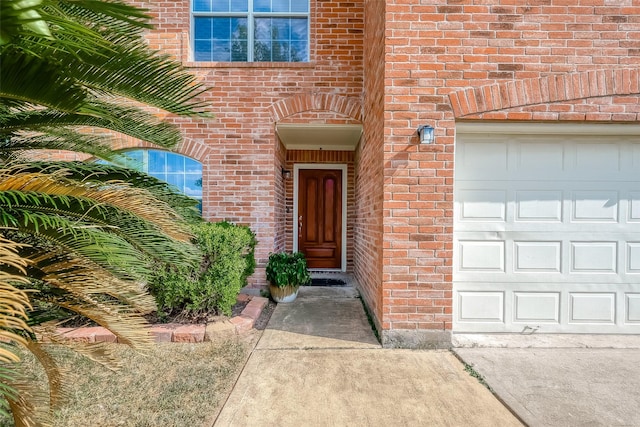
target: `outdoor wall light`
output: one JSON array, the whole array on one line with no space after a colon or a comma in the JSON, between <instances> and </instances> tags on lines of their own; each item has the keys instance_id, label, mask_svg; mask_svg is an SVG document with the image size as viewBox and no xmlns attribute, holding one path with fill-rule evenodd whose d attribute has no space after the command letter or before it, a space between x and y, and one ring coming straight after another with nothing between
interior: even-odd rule
<instances>
[{"instance_id":1,"label":"outdoor wall light","mask_svg":"<svg viewBox=\"0 0 640 427\"><path fill-rule=\"evenodd\" d=\"M292 179L291 178L291 170L284 169L284 167L281 167L281 171L282 177L286 180Z\"/></svg>"},{"instance_id":2,"label":"outdoor wall light","mask_svg":"<svg viewBox=\"0 0 640 427\"><path fill-rule=\"evenodd\" d=\"M434 129L432 126L428 125L422 125L418 127L417 131L419 138L421 144L431 144L433 143L435 138L434 135Z\"/></svg>"}]
</instances>

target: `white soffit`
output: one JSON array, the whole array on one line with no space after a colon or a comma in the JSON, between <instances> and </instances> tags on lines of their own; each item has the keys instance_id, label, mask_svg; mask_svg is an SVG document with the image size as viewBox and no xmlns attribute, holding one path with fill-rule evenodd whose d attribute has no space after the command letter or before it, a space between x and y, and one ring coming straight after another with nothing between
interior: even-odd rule
<instances>
[{"instance_id":1,"label":"white soffit","mask_svg":"<svg viewBox=\"0 0 640 427\"><path fill-rule=\"evenodd\" d=\"M354 151L361 137L363 130L362 124L354 124L277 124L276 131L280 139L287 149L292 150L325 150L348 151Z\"/></svg>"}]
</instances>

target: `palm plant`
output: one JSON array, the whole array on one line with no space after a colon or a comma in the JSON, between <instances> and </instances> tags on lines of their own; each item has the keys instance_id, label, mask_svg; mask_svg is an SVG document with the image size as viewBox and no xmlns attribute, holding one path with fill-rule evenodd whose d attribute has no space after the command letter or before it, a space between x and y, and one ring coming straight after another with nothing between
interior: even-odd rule
<instances>
[{"instance_id":1,"label":"palm plant","mask_svg":"<svg viewBox=\"0 0 640 427\"><path fill-rule=\"evenodd\" d=\"M154 309L154 300L144 290L151 263L189 264L199 260L183 218L197 216L196 202L148 175L114 166L75 162L40 162L31 160L30 150L68 150L107 160L117 160L118 154L111 149L114 139L124 135L167 148L175 147L181 138L178 129L153 115L148 107L177 115L203 117L203 104L197 100L204 88L175 61L147 48L142 36L151 19L142 11L118 1L77 0L1 0L0 7L0 233L0 338L11 346L0 348L0 385L5 404L0 410L11 410L17 425L33 425L37 419L38 399L17 377L15 345L22 345L41 362L49 379L51 403L55 403L64 392L59 369L45 347L39 343L44 340L73 345L55 332L55 322L76 315L89 319L113 331L120 341L142 350L151 343L142 315ZM110 367L117 368L117 362L102 343L75 348Z\"/></svg>"}]
</instances>

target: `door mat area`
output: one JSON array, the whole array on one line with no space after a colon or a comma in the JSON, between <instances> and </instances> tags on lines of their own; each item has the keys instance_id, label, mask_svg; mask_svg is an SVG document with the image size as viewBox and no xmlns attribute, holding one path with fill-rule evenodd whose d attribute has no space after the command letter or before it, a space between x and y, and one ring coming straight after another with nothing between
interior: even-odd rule
<instances>
[{"instance_id":1,"label":"door mat area","mask_svg":"<svg viewBox=\"0 0 640 427\"><path fill-rule=\"evenodd\" d=\"M310 286L346 286L346 282L345 281L340 279L322 278L313 278L311 282L307 285Z\"/></svg>"}]
</instances>

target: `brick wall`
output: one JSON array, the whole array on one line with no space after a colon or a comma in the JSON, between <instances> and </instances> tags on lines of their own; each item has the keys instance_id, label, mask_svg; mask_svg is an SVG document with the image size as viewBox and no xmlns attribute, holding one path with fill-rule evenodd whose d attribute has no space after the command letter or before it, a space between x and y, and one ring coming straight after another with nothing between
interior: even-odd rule
<instances>
[{"instance_id":1,"label":"brick wall","mask_svg":"<svg viewBox=\"0 0 640 427\"><path fill-rule=\"evenodd\" d=\"M330 123L335 114L324 114L323 110L337 111L341 108L330 103L289 106L285 101L293 99L319 99L323 94L338 99L359 98L362 90L362 54L363 2L310 1L310 62L290 64L264 63L192 63L189 42L189 0L175 2L132 2L147 9L154 18L155 29L146 36L150 45L182 60L210 89L201 97L210 104L215 118L206 120L176 119L186 139L208 147L203 170L203 215L210 220L226 220L249 225L257 233L258 245L256 252L258 268L252 283L258 286L264 284L264 266L269 252L285 248L286 207L281 171L286 154L275 134L275 122L289 116L307 111L317 119L313 122ZM286 111L277 110L283 104Z\"/></svg>"},{"instance_id":2,"label":"brick wall","mask_svg":"<svg viewBox=\"0 0 640 427\"><path fill-rule=\"evenodd\" d=\"M404 338L439 342L451 327L451 287L453 200L453 154L456 119L638 121L638 65L640 61L640 2L629 0L531 0L524 2L509 0L436 0L429 2L406 0L387 0L386 4L385 109L384 273L385 307L383 323L390 346ZM418 146L416 128L428 123L436 128L436 145Z\"/></svg>"},{"instance_id":3,"label":"brick wall","mask_svg":"<svg viewBox=\"0 0 640 427\"><path fill-rule=\"evenodd\" d=\"M383 186L383 146L385 135L384 117L385 75L384 53L385 49L385 3L381 1L367 1L366 6L365 44L364 61L365 66L363 99L364 119L364 133L356 152L356 219L354 227L354 270L363 298L379 331L382 327L383 311L388 308L383 307L382 272L382 217L383 195L380 190Z\"/></svg>"},{"instance_id":4,"label":"brick wall","mask_svg":"<svg viewBox=\"0 0 640 427\"><path fill-rule=\"evenodd\" d=\"M211 106L215 119L173 119L181 128L186 141L179 151L204 163L204 216L212 220L224 219L252 226L258 237L256 286L264 283L263 267L270 251L291 247L292 191L280 172L309 155L319 161L329 161L309 152L287 152L275 135L275 123L364 123L364 133L353 158L347 160L354 177L351 206L349 255L363 296L387 345L440 345L451 329L454 141L456 120L638 121L640 82L640 3L636 0L407 0L311 1L311 62L292 64L191 63L189 48L189 1L137 3L150 9L158 27L147 35L150 44L182 60L210 89L202 96ZM436 144L419 146L415 129L424 123L436 127ZM136 146L135 141L125 141L122 146Z\"/></svg>"}]
</instances>

